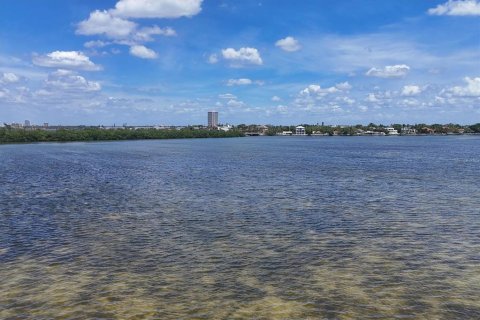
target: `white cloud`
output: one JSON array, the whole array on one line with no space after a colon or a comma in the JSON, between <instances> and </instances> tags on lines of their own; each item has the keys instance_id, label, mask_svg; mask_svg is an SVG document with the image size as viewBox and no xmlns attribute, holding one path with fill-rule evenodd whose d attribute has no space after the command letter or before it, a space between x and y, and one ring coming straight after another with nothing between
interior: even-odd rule
<instances>
[{"instance_id":1,"label":"white cloud","mask_svg":"<svg viewBox=\"0 0 480 320\"><path fill-rule=\"evenodd\" d=\"M75 92L90 92L99 91L101 87L100 83L86 80L85 78L72 71L60 69L50 74L45 82L45 87L44 92L54 92L58 91Z\"/></svg>"},{"instance_id":2,"label":"white cloud","mask_svg":"<svg viewBox=\"0 0 480 320\"><path fill-rule=\"evenodd\" d=\"M351 85L347 82L342 82L344 83L339 83L335 85L336 88L340 90L348 91L348 90L352 89L352 85Z\"/></svg>"},{"instance_id":3,"label":"white cloud","mask_svg":"<svg viewBox=\"0 0 480 320\"><path fill-rule=\"evenodd\" d=\"M232 107L241 107L245 105L245 103L244 102L232 99L227 102L227 106Z\"/></svg>"},{"instance_id":4,"label":"white cloud","mask_svg":"<svg viewBox=\"0 0 480 320\"><path fill-rule=\"evenodd\" d=\"M331 111L334 112L343 112L344 110L338 105L331 105L330 108Z\"/></svg>"},{"instance_id":5,"label":"white cloud","mask_svg":"<svg viewBox=\"0 0 480 320\"><path fill-rule=\"evenodd\" d=\"M20 81L20 77L13 73L8 72L6 73L2 73L0 79L0 83L15 83L19 81Z\"/></svg>"},{"instance_id":6,"label":"white cloud","mask_svg":"<svg viewBox=\"0 0 480 320\"><path fill-rule=\"evenodd\" d=\"M30 97L31 97L31 93L29 88L22 86L18 87L18 86L10 89L6 88L0 88L0 100L1 100L8 103L22 104L27 103Z\"/></svg>"},{"instance_id":7,"label":"white cloud","mask_svg":"<svg viewBox=\"0 0 480 320\"><path fill-rule=\"evenodd\" d=\"M366 98L365 101L375 103L380 101L376 96L374 93L369 93Z\"/></svg>"},{"instance_id":8,"label":"white cloud","mask_svg":"<svg viewBox=\"0 0 480 320\"><path fill-rule=\"evenodd\" d=\"M402 92L401 94L404 96L414 96L419 94L423 91L422 90L419 86L415 85L407 85L403 87Z\"/></svg>"},{"instance_id":9,"label":"white cloud","mask_svg":"<svg viewBox=\"0 0 480 320\"><path fill-rule=\"evenodd\" d=\"M397 102L399 104L397 105L402 105L408 107L414 107L420 105L420 103L417 99L413 98L406 98L408 99L404 99Z\"/></svg>"},{"instance_id":10,"label":"white cloud","mask_svg":"<svg viewBox=\"0 0 480 320\"><path fill-rule=\"evenodd\" d=\"M442 15L459 16L476 15L480 15L480 2L477 0L450 0L445 3L437 6L437 7L429 9L427 14L434 15Z\"/></svg>"},{"instance_id":11,"label":"white cloud","mask_svg":"<svg viewBox=\"0 0 480 320\"><path fill-rule=\"evenodd\" d=\"M155 25L153 26L140 28L138 24L128 19L131 18L176 18L184 16L190 17L200 12L201 8L202 0L119 0L114 9L106 10L96 10L90 13L89 18L78 23L76 33L82 35L102 35L113 40L113 43L130 46L130 55L142 58L151 59L156 58L157 54L152 50L145 47L141 43L153 41L155 35L170 36L176 36L175 30L170 27L161 28ZM112 42L105 42L98 40L85 43L85 47L89 48L100 47L112 44Z\"/></svg>"},{"instance_id":12,"label":"white cloud","mask_svg":"<svg viewBox=\"0 0 480 320\"><path fill-rule=\"evenodd\" d=\"M111 10L112 15L129 18L168 18L191 17L197 14L201 11L201 5L203 0L125 0L121 0L116 3L115 9Z\"/></svg>"},{"instance_id":13,"label":"white cloud","mask_svg":"<svg viewBox=\"0 0 480 320\"><path fill-rule=\"evenodd\" d=\"M82 52L78 51L55 51L44 55L35 55L32 60L35 65L47 67L57 68L78 69L78 70L95 71L102 69L100 66L96 65L86 56Z\"/></svg>"},{"instance_id":14,"label":"white cloud","mask_svg":"<svg viewBox=\"0 0 480 320\"><path fill-rule=\"evenodd\" d=\"M246 78L241 78L237 79L229 79L227 82L227 86L242 85L249 85L253 83L254 82L250 79Z\"/></svg>"},{"instance_id":15,"label":"white cloud","mask_svg":"<svg viewBox=\"0 0 480 320\"><path fill-rule=\"evenodd\" d=\"M302 96L317 97L321 97L334 93L341 91L335 87L321 88L321 86L320 85L312 84L307 87L301 91L300 90L300 95Z\"/></svg>"},{"instance_id":16,"label":"white cloud","mask_svg":"<svg viewBox=\"0 0 480 320\"><path fill-rule=\"evenodd\" d=\"M227 82L227 86L244 85L249 85L253 84L260 85L260 86L264 84L264 81L258 80L252 81L251 79L245 78L240 78L238 79L229 79Z\"/></svg>"},{"instance_id":17,"label":"white cloud","mask_svg":"<svg viewBox=\"0 0 480 320\"><path fill-rule=\"evenodd\" d=\"M176 36L176 34L175 30L169 27L163 28L161 28L155 25L156 26L150 27L145 27L136 32L133 36L134 40L144 42L153 41L152 35L174 36Z\"/></svg>"},{"instance_id":18,"label":"white cloud","mask_svg":"<svg viewBox=\"0 0 480 320\"><path fill-rule=\"evenodd\" d=\"M223 49L222 54L223 58L232 62L233 66L239 66L243 64L249 64L262 65L263 63L262 59L257 49L248 47L243 47L238 50L231 48Z\"/></svg>"},{"instance_id":19,"label":"white cloud","mask_svg":"<svg viewBox=\"0 0 480 320\"><path fill-rule=\"evenodd\" d=\"M475 97L479 97L480 95L480 77L473 78L467 77L465 77L464 80L467 84L467 85L463 87L459 86L455 86L449 90L452 94L456 96Z\"/></svg>"},{"instance_id":20,"label":"white cloud","mask_svg":"<svg viewBox=\"0 0 480 320\"><path fill-rule=\"evenodd\" d=\"M208 59L208 62L211 64L216 64L218 61L218 56L215 54L211 54Z\"/></svg>"},{"instance_id":21,"label":"white cloud","mask_svg":"<svg viewBox=\"0 0 480 320\"><path fill-rule=\"evenodd\" d=\"M137 57L145 59L154 59L158 56L156 52L142 45L135 45L130 47L130 54Z\"/></svg>"},{"instance_id":22,"label":"white cloud","mask_svg":"<svg viewBox=\"0 0 480 320\"><path fill-rule=\"evenodd\" d=\"M76 33L83 35L103 35L110 39L114 39L117 44L132 46L144 42L154 41L152 36L156 35L169 36L175 36L176 34L175 30L170 27L162 28L155 26L139 28L137 24L128 20L113 16L111 11L102 11L96 10L90 14L89 18L79 23L77 27ZM103 47L112 43L98 40L85 43L85 47L91 48L94 47Z\"/></svg>"},{"instance_id":23,"label":"white cloud","mask_svg":"<svg viewBox=\"0 0 480 320\"><path fill-rule=\"evenodd\" d=\"M91 13L88 19L81 22L77 25L76 33L82 35L95 35L102 34L110 38L117 39L126 38L137 28L137 24L131 21L127 20L117 17L112 16L111 12L105 11L101 11L97 10Z\"/></svg>"},{"instance_id":24,"label":"white cloud","mask_svg":"<svg viewBox=\"0 0 480 320\"><path fill-rule=\"evenodd\" d=\"M273 96L271 99L272 101L277 102L283 100L281 98L277 96Z\"/></svg>"},{"instance_id":25,"label":"white cloud","mask_svg":"<svg viewBox=\"0 0 480 320\"><path fill-rule=\"evenodd\" d=\"M368 76L384 78L395 78L402 77L406 76L410 69L410 67L404 64L400 65L386 66L383 69L373 68L367 71L366 75Z\"/></svg>"},{"instance_id":26,"label":"white cloud","mask_svg":"<svg viewBox=\"0 0 480 320\"><path fill-rule=\"evenodd\" d=\"M237 97L235 95L228 93L224 94L220 94L217 96L221 99L237 99Z\"/></svg>"},{"instance_id":27,"label":"white cloud","mask_svg":"<svg viewBox=\"0 0 480 320\"><path fill-rule=\"evenodd\" d=\"M356 101L357 100L347 97L338 97L334 100L336 101L344 103L349 105L353 105Z\"/></svg>"},{"instance_id":28,"label":"white cloud","mask_svg":"<svg viewBox=\"0 0 480 320\"><path fill-rule=\"evenodd\" d=\"M353 87L347 82L342 82L344 83L339 83L334 86L323 88L320 85L312 84L300 91L299 95L300 99L316 99L318 100L323 98L328 95L337 94L343 91L348 91Z\"/></svg>"},{"instance_id":29,"label":"white cloud","mask_svg":"<svg viewBox=\"0 0 480 320\"><path fill-rule=\"evenodd\" d=\"M313 111L317 112L330 110L331 111L340 111L343 109L334 107L340 105L353 105L356 101L346 96L345 95L352 86L347 82L339 83L334 86L324 88L316 84L312 84L300 91L294 99L293 104L304 111L309 112ZM331 105L328 108L327 105Z\"/></svg>"},{"instance_id":30,"label":"white cloud","mask_svg":"<svg viewBox=\"0 0 480 320\"><path fill-rule=\"evenodd\" d=\"M294 38L290 36L287 36L286 38L278 40L275 44L276 46L281 48L283 50L288 52L292 52L297 51L301 49L301 47L298 41Z\"/></svg>"}]
</instances>

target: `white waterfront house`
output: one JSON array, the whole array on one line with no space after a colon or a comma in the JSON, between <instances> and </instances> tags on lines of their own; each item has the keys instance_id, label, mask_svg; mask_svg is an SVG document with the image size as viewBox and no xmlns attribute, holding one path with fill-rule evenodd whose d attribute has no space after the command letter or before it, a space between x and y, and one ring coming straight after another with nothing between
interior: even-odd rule
<instances>
[{"instance_id":1,"label":"white waterfront house","mask_svg":"<svg viewBox=\"0 0 480 320\"><path fill-rule=\"evenodd\" d=\"M397 135L399 134L397 130L392 127L387 127L386 130L388 135Z\"/></svg>"},{"instance_id":2,"label":"white waterfront house","mask_svg":"<svg viewBox=\"0 0 480 320\"><path fill-rule=\"evenodd\" d=\"M227 132L231 130L232 128L233 130L233 126L228 124L226 125L224 125L217 128L219 130Z\"/></svg>"},{"instance_id":3,"label":"white waterfront house","mask_svg":"<svg viewBox=\"0 0 480 320\"><path fill-rule=\"evenodd\" d=\"M405 135L413 135L417 134L417 132L415 128L413 128L406 126L408 127L404 127L401 129L401 133Z\"/></svg>"},{"instance_id":4,"label":"white waterfront house","mask_svg":"<svg viewBox=\"0 0 480 320\"><path fill-rule=\"evenodd\" d=\"M295 134L298 135L303 135L307 134L305 132L305 127L301 126L297 126L296 129Z\"/></svg>"}]
</instances>

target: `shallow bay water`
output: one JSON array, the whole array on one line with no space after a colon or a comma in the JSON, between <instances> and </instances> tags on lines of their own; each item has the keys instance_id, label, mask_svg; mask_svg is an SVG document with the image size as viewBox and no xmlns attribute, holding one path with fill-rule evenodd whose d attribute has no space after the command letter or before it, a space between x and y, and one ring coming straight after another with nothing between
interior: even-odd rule
<instances>
[{"instance_id":1,"label":"shallow bay water","mask_svg":"<svg viewBox=\"0 0 480 320\"><path fill-rule=\"evenodd\" d=\"M0 146L0 319L394 319L480 319L480 136L423 137L269 137L81 143L50 143Z\"/></svg>"}]
</instances>

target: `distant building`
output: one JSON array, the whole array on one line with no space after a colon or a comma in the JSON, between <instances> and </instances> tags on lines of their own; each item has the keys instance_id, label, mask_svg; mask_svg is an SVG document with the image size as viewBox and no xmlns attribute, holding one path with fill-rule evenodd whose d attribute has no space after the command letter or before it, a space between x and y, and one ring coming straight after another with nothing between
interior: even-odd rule
<instances>
[{"instance_id":1,"label":"distant building","mask_svg":"<svg viewBox=\"0 0 480 320\"><path fill-rule=\"evenodd\" d=\"M30 127L31 125L31 124L29 120L25 120L24 123L24 127Z\"/></svg>"},{"instance_id":2,"label":"distant building","mask_svg":"<svg viewBox=\"0 0 480 320\"><path fill-rule=\"evenodd\" d=\"M209 111L208 114L208 127L214 128L218 127L218 112L214 111Z\"/></svg>"},{"instance_id":3,"label":"distant building","mask_svg":"<svg viewBox=\"0 0 480 320\"><path fill-rule=\"evenodd\" d=\"M417 134L417 132L415 128L412 128L408 126L404 127L402 127L401 132L401 134L406 135L413 135Z\"/></svg>"},{"instance_id":4,"label":"distant building","mask_svg":"<svg viewBox=\"0 0 480 320\"><path fill-rule=\"evenodd\" d=\"M392 127L387 127L386 130L388 135L397 135L399 134L397 130Z\"/></svg>"},{"instance_id":5,"label":"distant building","mask_svg":"<svg viewBox=\"0 0 480 320\"><path fill-rule=\"evenodd\" d=\"M297 126L296 129L295 134L298 135L303 135L307 134L305 132L305 127L301 126Z\"/></svg>"},{"instance_id":6,"label":"distant building","mask_svg":"<svg viewBox=\"0 0 480 320\"><path fill-rule=\"evenodd\" d=\"M231 130L232 128L233 130L233 126L231 125L227 125L229 124L225 125L221 127L218 128L218 130L221 130L227 132Z\"/></svg>"}]
</instances>

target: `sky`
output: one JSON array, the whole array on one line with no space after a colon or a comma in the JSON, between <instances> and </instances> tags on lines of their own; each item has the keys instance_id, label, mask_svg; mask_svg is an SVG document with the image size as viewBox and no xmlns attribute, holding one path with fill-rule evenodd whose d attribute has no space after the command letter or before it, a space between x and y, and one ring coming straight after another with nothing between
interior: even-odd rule
<instances>
[{"instance_id":1,"label":"sky","mask_svg":"<svg viewBox=\"0 0 480 320\"><path fill-rule=\"evenodd\" d=\"M0 123L25 122L70 125L182 125L207 124L207 111L218 111L221 124L333 124L451 123L470 124L480 122L480 0L298 0L294 1L264 0L3 0L0 15Z\"/></svg>"}]
</instances>

